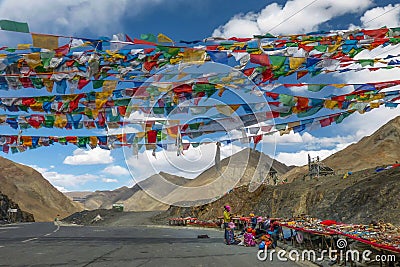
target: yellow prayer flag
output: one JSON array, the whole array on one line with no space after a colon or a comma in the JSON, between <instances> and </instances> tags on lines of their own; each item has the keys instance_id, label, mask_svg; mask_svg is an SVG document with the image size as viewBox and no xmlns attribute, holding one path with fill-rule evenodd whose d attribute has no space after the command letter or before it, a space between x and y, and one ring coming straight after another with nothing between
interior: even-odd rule
<instances>
[{"instance_id":1,"label":"yellow prayer flag","mask_svg":"<svg viewBox=\"0 0 400 267\"><path fill-rule=\"evenodd\" d=\"M333 109L338 105L338 101L332 100L325 100L324 103L324 107L329 109Z\"/></svg>"},{"instance_id":2,"label":"yellow prayer flag","mask_svg":"<svg viewBox=\"0 0 400 267\"><path fill-rule=\"evenodd\" d=\"M30 49L31 45L32 44L18 44L17 47L18 50L26 50Z\"/></svg>"},{"instance_id":3,"label":"yellow prayer flag","mask_svg":"<svg viewBox=\"0 0 400 267\"><path fill-rule=\"evenodd\" d=\"M170 59L170 63L173 64L177 64L181 62L183 58L182 57L180 54L182 53L178 54L178 56L171 58Z\"/></svg>"},{"instance_id":4,"label":"yellow prayer flag","mask_svg":"<svg viewBox=\"0 0 400 267\"><path fill-rule=\"evenodd\" d=\"M137 138L141 138L145 137L146 133L144 132L137 132L135 137Z\"/></svg>"},{"instance_id":5,"label":"yellow prayer flag","mask_svg":"<svg viewBox=\"0 0 400 267\"><path fill-rule=\"evenodd\" d=\"M229 76L225 76L227 77L221 77L221 82L224 83L228 83L232 81L233 79L233 77Z\"/></svg>"},{"instance_id":6,"label":"yellow prayer flag","mask_svg":"<svg viewBox=\"0 0 400 267\"><path fill-rule=\"evenodd\" d=\"M0 115L0 124L5 123L7 119L7 115Z\"/></svg>"},{"instance_id":7,"label":"yellow prayer flag","mask_svg":"<svg viewBox=\"0 0 400 267\"><path fill-rule=\"evenodd\" d=\"M216 110L217 108L218 112L226 116L230 116L236 111L229 106L230 105L216 105Z\"/></svg>"},{"instance_id":8,"label":"yellow prayer flag","mask_svg":"<svg viewBox=\"0 0 400 267\"><path fill-rule=\"evenodd\" d=\"M103 92L113 92L116 87L117 87L118 81L116 80L105 80L103 84Z\"/></svg>"},{"instance_id":9,"label":"yellow prayer flag","mask_svg":"<svg viewBox=\"0 0 400 267\"><path fill-rule=\"evenodd\" d=\"M282 136L286 134L290 134L290 133L292 129L291 128L287 128L289 129L279 130L280 136Z\"/></svg>"},{"instance_id":10,"label":"yellow prayer flag","mask_svg":"<svg viewBox=\"0 0 400 267\"><path fill-rule=\"evenodd\" d=\"M59 46L58 42L58 38L57 36L38 34L34 34L32 33L33 46L35 47L48 49L52 50L58 48Z\"/></svg>"},{"instance_id":11,"label":"yellow prayer flag","mask_svg":"<svg viewBox=\"0 0 400 267\"><path fill-rule=\"evenodd\" d=\"M64 128L67 124L67 122L66 115L64 114L56 114L55 118L54 127L60 128Z\"/></svg>"},{"instance_id":12,"label":"yellow prayer flag","mask_svg":"<svg viewBox=\"0 0 400 267\"><path fill-rule=\"evenodd\" d=\"M289 57L289 65L290 69L294 70L299 68L301 65L302 64L305 62L306 58L296 57Z\"/></svg>"},{"instance_id":13,"label":"yellow prayer flag","mask_svg":"<svg viewBox=\"0 0 400 267\"><path fill-rule=\"evenodd\" d=\"M342 44L338 44L336 45L328 45L328 52L331 53L337 50L341 45Z\"/></svg>"},{"instance_id":14,"label":"yellow prayer flag","mask_svg":"<svg viewBox=\"0 0 400 267\"><path fill-rule=\"evenodd\" d=\"M157 37L158 38L158 42L161 43L174 43L172 39L171 39L167 36L161 33L159 33Z\"/></svg>"},{"instance_id":15,"label":"yellow prayer flag","mask_svg":"<svg viewBox=\"0 0 400 267\"><path fill-rule=\"evenodd\" d=\"M35 53L31 53L26 55L24 55L24 58L29 67L33 69L37 67L42 65L41 57L39 52Z\"/></svg>"},{"instance_id":16,"label":"yellow prayer flag","mask_svg":"<svg viewBox=\"0 0 400 267\"><path fill-rule=\"evenodd\" d=\"M32 146L32 137L30 136L21 136L21 140L22 140L24 146Z\"/></svg>"},{"instance_id":17,"label":"yellow prayer flag","mask_svg":"<svg viewBox=\"0 0 400 267\"><path fill-rule=\"evenodd\" d=\"M98 142L98 140L96 136L90 136L90 146L92 147L96 147Z\"/></svg>"},{"instance_id":18,"label":"yellow prayer flag","mask_svg":"<svg viewBox=\"0 0 400 267\"><path fill-rule=\"evenodd\" d=\"M342 88L346 86L348 84L333 84L331 85L337 88Z\"/></svg>"},{"instance_id":19,"label":"yellow prayer flag","mask_svg":"<svg viewBox=\"0 0 400 267\"><path fill-rule=\"evenodd\" d=\"M186 63L202 63L204 62L206 58L206 54L205 50L200 49L188 48L186 49L185 50L183 56L183 62Z\"/></svg>"},{"instance_id":20,"label":"yellow prayer flag","mask_svg":"<svg viewBox=\"0 0 400 267\"><path fill-rule=\"evenodd\" d=\"M303 112L304 110L300 108L296 107L298 106L293 106L291 111L292 111L293 114L297 114Z\"/></svg>"},{"instance_id":21,"label":"yellow prayer flag","mask_svg":"<svg viewBox=\"0 0 400 267\"><path fill-rule=\"evenodd\" d=\"M159 92L168 92L172 89L172 85L168 84L167 85L163 84L161 85L160 85L157 87Z\"/></svg>"},{"instance_id":22,"label":"yellow prayer flag","mask_svg":"<svg viewBox=\"0 0 400 267\"><path fill-rule=\"evenodd\" d=\"M43 109L43 103L39 102L37 102L35 103L30 105L31 110L34 111L39 112L41 112L45 111Z\"/></svg>"},{"instance_id":23,"label":"yellow prayer flag","mask_svg":"<svg viewBox=\"0 0 400 267\"><path fill-rule=\"evenodd\" d=\"M377 94L372 96L371 98L372 100L376 100L383 99L385 97L385 93L379 93Z\"/></svg>"},{"instance_id":24,"label":"yellow prayer flag","mask_svg":"<svg viewBox=\"0 0 400 267\"><path fill-rule=\"evenodd\" d=\"M46 88L48 92L52 92L54 84L55 83L51 80L46 78L43 78L43 83Z\"/></svg>"},{"instance_id":25,"label":"yellow prayer flag","mask_svg":"<svg viewBox=\"0 0 400 267\"><path fill-rule=\"evenodd\" d=\"M297 121L293 122L289 122L288 125L288 129L291 129L295 127L295 126L299 126L300 125L300 121Z\"/></svg>"},{"instance_id":26,"label":"yellow prayer flag","mask_svg":"<svg viewBox=\"0 0 400 267\"><path fill-rule=\"evenodd\" d=\"M107 98L103 99L105 98L101 99L97 99L95 100L96 110L99 110L101 108L107 103L108 99Z\"/></svg>"},{"instance_id":27,"label":"yellow prayer flag","mask_svg":"<svg viewBox=\"0 0 400 267\"><path fill-rule=\"evenodd\" d=\"M178 80L182 79L188 75L188 73L186 73L182 71L181 73L180 71L177 77Z\"/></svg>"},{"instance_id":28,"label":"yellow prayer flag","mask_svg":"<svg viewBox=\"0 0 400 267\"><path fill-rule=\"evenodd\" d=\"M380 107L380 103L378 102L374 102L376 103L370 103L370 105L371 109L375 108L379 108Z\"/></svg>"}]
</instances>

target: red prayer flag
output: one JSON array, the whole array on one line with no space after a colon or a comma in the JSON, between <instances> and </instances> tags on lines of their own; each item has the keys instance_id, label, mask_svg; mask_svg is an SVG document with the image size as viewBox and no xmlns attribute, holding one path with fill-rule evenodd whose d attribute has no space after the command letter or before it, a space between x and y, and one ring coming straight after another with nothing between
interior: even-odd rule
<instances>
[{"instance_id":1,"label":"red prayer flag","mask_svg":"<svg viewBox=\"0 0 400 267\"><path fill-rule=\"evenodd\" d=\"M255 64L258 64L264 66L269 66L270 64L268 55L264 54L259 54L261 55L255 54L251 54L250 57L250 61Z\"/></svg>"}]
</instances>

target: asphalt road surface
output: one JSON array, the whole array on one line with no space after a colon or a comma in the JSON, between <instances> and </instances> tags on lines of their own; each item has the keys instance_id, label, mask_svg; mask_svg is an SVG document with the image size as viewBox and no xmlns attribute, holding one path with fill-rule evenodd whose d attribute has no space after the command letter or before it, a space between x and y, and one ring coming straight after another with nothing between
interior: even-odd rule
<instances>
[{"instance_id":1,"label":"asphalt road surface","mask_svg":"<svg viewBox=\"0 0 400 267\"><path fill-rule=\"evenodd\" d=\"M151 227L79 227L56 226L52 223L27 223L0 226L0 266L296 266L294 262L266 261L262 262L257 259L257 248L253 248L238 246L228 246L223 243L222 232L213 230ZM196 238L201 234L206 234L211 238L203 239Z\"/></svg>"}]
</instances>

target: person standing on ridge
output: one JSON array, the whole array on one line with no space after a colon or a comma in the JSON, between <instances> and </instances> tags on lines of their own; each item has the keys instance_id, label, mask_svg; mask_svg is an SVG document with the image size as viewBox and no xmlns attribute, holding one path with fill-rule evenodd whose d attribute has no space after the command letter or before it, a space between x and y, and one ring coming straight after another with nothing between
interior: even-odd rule
<instances>
[{"instance_id":1,"label":"person standing on ridge","mask_svg":"<svg viewBox=\"0 0 400 267\"><path fill-rule=\"evenodd\" d=\"M230 221L231 223L231 209L229 205L225 205L224 208L224 220L224 241L227 245L228 237L228 225Z\"/></svg>"}]
</instances>

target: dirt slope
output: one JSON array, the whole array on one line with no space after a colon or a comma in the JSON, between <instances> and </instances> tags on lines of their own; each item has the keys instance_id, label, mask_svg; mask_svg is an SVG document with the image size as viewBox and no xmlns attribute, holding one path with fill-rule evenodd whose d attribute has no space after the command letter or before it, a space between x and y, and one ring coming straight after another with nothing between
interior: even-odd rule
<instances>
[{"instance_id":1,"label":"dirt slope","mask_svg":"<svg viewBox=\"0 0 400 267\"><path fill-rule=\"evenodd\" d=\"M87 197L85 204L85 208L90 209L107 209L111 208L113 203L124 203L124 209L127 211L142 211L165 210L170 206L164 203L176 203L184 200L192 202L200 202L222 195L231 189L232 185L240 186L249 184L251 182L258 186L257 182L261 181L264 177L268 175L268 171L271 165L281 176L291 168L277 161L273 160L266 155L257 151L249 149L245 149L234 155L221 161L221 171L213 166L192 180L166 173L162 173L154 175L136 185L131 188L124 187L113 191L97 191Z\"/></svg>"},{"instance_id":2,"label":"dirt slope","mask_svg":"<svg viewBox=\"0 0 400 267\"><path fill-rule=\"evenodd\" d=\"M400 116L390 121L371 135L363 138L358 142L330 156L321 162L330 167L338 173L344 173L350 171L354 172L379 166L394 164L396 161L400 161L400 150L395 148L400 145ZM283 178L286 178L289 182L302 177L307 174L308 170L307 166L303 166L299 167L295 167L285 174Z\"/></svg>"},{"instance_id":3,"label":"dirt slope","mask_svg":"<svg viewBox=\"0 0 400 267\"><path fill-rule=\"evenodd\" d=\"M357 143L351 145L345 149L334 154L322 161L327 165L339 171L357 171L381 165L392 164L400 160L400 150L396 149L400 144L400 117L396 117L380 128L371 135L363 138Z\"/></svg>"},{"instance_id":4,"label":"dirt slope","mask_svg":"<svg viewBox=\"0 0 400 267\"><path fill-rule=\"evenodd\" d=\"M0 191L6 195L11 199L18 204L21 209L25 211L33 214L36 221L52 221L58 215L64 217L75 212L82 210L81 205L73 202L49 183L39 172L27 166L16 163L4 158L0 157Z\"/></svg>"},{"instance_id":5,"label":"dirt slope","mask_svg":"<svg viewBox=\"0 0 400 267\"><path fill-rule=\"evenodd\" d=\"M214 165L194 179L185 184L184 187L179 187L164 198L160 198L169 203L173 203L186 206L195 205L199 205L212 199L223 195L229 191L234 187L250 184L250 190L254 190L259 186L262 181L272 184L272 180L267 177L271 166L277 171L279 177L292 168L272 159L268 156L255 150L247 148L221 161L221 167L219 171Z\"/></svg>"},{"instance_id":6,"label":"dirt slope","mask_svg":"<svg viewBox=\"0 0 400 267\"><path fill-rule=\"evenodd\" d=\"M307 214L324 219L332 219L352 223L368 223L372 220L382 220L400 225L400 168L377 173L372 169L357 172L345 179L338 175L322 178L318 181L307 181L297 180L292 183L275 186L262 186L252 193L248 192L247 186L243 186L234 190L233 192L214 202L200 207L186 208L172 207L157 219L164 219L177 216L194 216L203 219L211 219L222 215L222 205L231 204L234 214L247 215L250 211L264 216L269 215L273 217L290 217L301 214Z\"/></svg>"}]
</instances>

